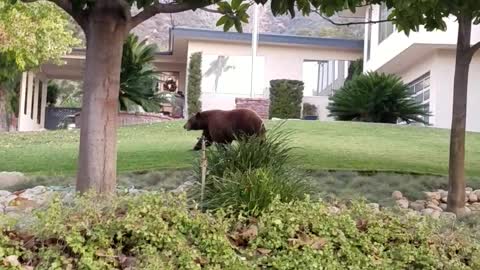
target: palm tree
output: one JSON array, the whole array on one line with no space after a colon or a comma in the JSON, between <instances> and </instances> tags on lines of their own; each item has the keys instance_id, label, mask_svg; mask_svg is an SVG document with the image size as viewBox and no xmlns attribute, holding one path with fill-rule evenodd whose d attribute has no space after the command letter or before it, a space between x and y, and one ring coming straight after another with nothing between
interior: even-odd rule
<instances>
[{"instance_id":1,"label":"palm tree","mask_svg":"<svg viewBox=\"0 0 480 270\"><path fill-rule=\"evenodd\" d=\"M361 121L366 122L389 123L395 124L400 120L408 123L412 122L429 123L423 118L430 115L427 109L419 102L413 98L408 86L403 83L399 77L390 74L369 73L356 76L348 82L331 97L328 107L331 116L338 120L345 121Z\"/></svg>"},{"instance_id":2,"label":"palm tree","mask_svg":"<svg viewBox=\"0 0 480 270\"><path fill-rule=\"evenodd\" d=\"M130 34L124 44L121 70L120 81L120 93L119 98L120 110L127 111L136 105L142 107L145 111L152 112L158 112L161 108L161 102L166 101L163 97L157 93L157 84L159 80L153 64L157 47L155 44L147 44L145 39L140 42L137 36Z\"/></svg>"}]
</instances>

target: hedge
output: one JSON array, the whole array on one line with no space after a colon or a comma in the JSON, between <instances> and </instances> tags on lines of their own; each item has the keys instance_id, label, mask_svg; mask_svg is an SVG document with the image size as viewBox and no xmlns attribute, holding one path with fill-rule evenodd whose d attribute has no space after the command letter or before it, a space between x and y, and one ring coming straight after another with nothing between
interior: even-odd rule
<instances>
[{"instance_id":1,"label":"hedge","mask_svg":"<svg viewBox=\"0 0 480 270\"><path fill-rule=\"evenodd\" d=\"M293 118L297 119L301 117L301 107L303 96L304 84L302 81L294 80L271 80L270 83L270 117L275 118L288 119Z\"/></svg>"}]
</instances>

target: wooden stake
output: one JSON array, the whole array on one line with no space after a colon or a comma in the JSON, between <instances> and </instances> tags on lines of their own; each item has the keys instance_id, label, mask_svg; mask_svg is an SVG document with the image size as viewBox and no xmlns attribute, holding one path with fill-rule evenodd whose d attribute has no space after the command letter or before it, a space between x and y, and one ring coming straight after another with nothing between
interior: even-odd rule
<instances>
[{"instance_id":1,"label":"wooden stake","mask_svg":"<svg viewBox=\"0 0 480 270\"><path fill-rule=\"evenodd\" d=\"M201 153L202 151L201 158L201 202L203 205L205 186L206 174L207 168L208 162L207 164L206 151L206 145L204 136L201 137L202 144Z\"/></svg>"}]
</instances>

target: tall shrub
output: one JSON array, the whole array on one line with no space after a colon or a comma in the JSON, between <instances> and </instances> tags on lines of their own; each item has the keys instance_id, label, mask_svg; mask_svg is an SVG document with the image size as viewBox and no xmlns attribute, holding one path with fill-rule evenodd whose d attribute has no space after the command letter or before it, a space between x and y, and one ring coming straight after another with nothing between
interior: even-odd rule
<instances>
[{"instance_id":1,"label":"tall shrub","mask_svg":"<svg viewBox=\"0 0 480 270\"><path fill-rule=\"evenodd\" d=\"M294 80L271 80L270 83L270 117L283 118L281 119L296 118L301 118L301 107L303 96L304 84L302 81Z\"/></svg>"},{"instance_id":2,"label":"tall shrub","mask_svg":"<svg viewBox=\"0 0 480 270\"><path fill-rule=\"evenodd\" d=\"M201 93L202 73L201 66L202 60L202 56L201 52L195 52L190 57L188 81L187 93L188 111L189 116L201 111L201 103L200 99Z\"/></svg>"}]
</instances>

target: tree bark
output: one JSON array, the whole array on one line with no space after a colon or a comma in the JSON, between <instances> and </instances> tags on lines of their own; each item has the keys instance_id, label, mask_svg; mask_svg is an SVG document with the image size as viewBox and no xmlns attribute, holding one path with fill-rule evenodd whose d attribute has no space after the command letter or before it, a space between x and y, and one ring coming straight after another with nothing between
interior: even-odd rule
<instances>
[{"instance_id":1,"label":"tree bark","mask_svg":"<svg viewBox=\"0 0 480 270\"><path fill-rule=\"evenodd\" d=\"M116 187L117 135L117 128L118 106L120 73L123 44L128 31L126 18L119 12L119 8L114 6L104 6L99 4L98 9L90 13L85 28L87 40L86 64L84 78L84 92L81 119L80 146L76 190L83 192L93 189L95 192L104 194L113 193Z\"/></svg>"},{"instance_id":2,"label":"tree bark","mask_svg":"<svg viewBox=\"0 0 480 270\"><path fill-rule=\"evenodd\" d=\"M454 81L453 104L453 110L451 130L450 145L449 170L449 185L447 205L447 210L456 214L461 215L465 213L465 199L466 193L465 170L464 166L465 160L465 138L466 124L467 102L467 93L468 87L469 69L472 58L470 51L471 45L471 37L472 19L468 16L458 16L459 28L456 55L456 59Z\"/></svg>"},{"instance_id":3,"label":"tree bark","mask_svg":"<svg viewBox=\"0 0 480 270\"><path fill-rule=\"evenodd\" d=\"M7 116L8 118L7 107L7 94L5 89L0 86L0 132L5 132L9 131L9 126Z\"/></svg>"}]
</instances>

